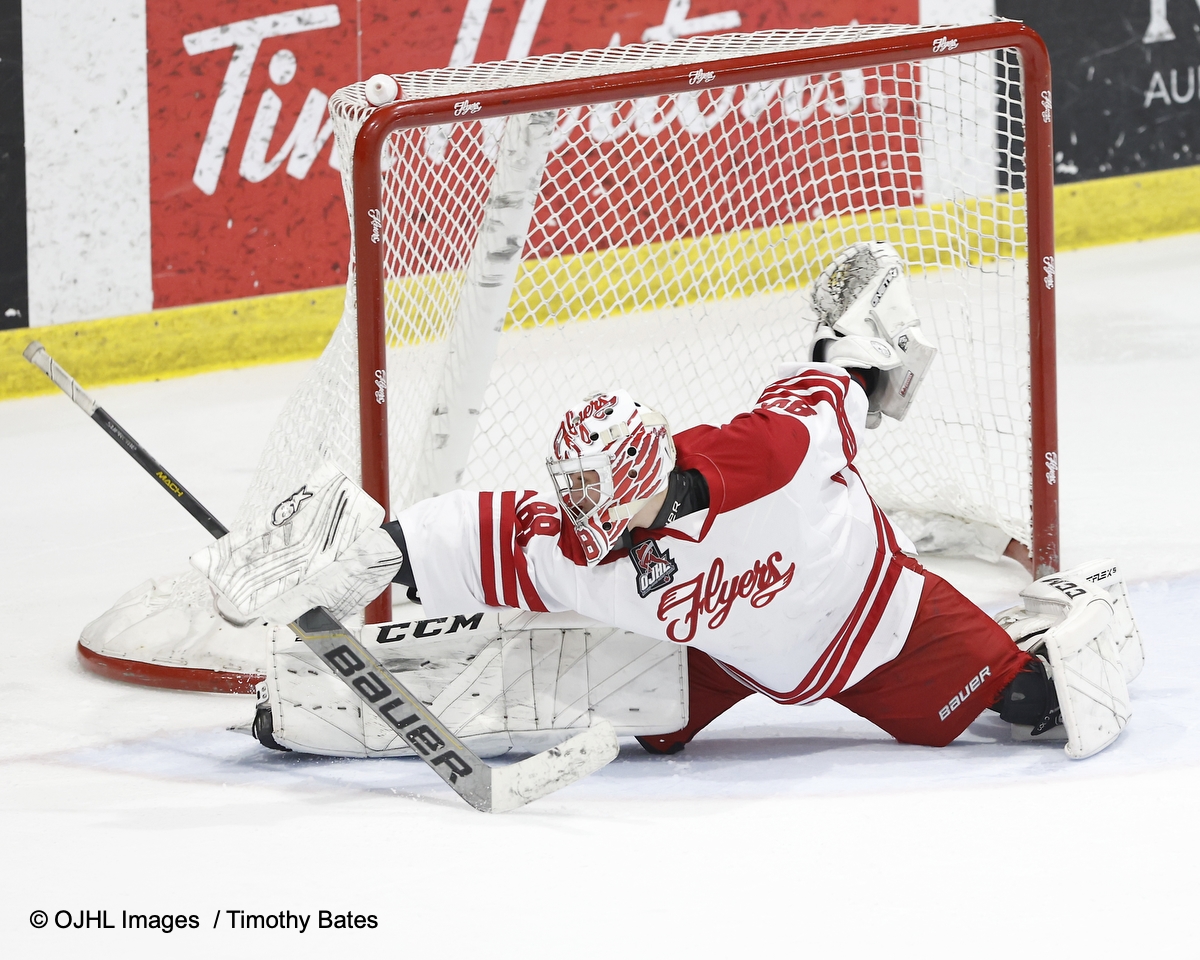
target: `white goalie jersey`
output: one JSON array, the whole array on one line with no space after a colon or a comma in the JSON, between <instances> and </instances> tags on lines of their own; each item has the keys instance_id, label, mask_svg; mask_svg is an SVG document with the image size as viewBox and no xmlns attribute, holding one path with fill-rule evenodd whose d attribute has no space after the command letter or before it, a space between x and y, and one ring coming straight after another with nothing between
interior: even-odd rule
<instances>
[{"instance_id":1,"label":"white goalie jersey","mask_svg":"<svg viewBox=\"0 0 1200 960\"><path fill-rule=\"evenodd\" d=\"M915 615L924 579L901 560L913 547L872 500L854 466L857 439L867 414L867 396L843 368L822 364L792 364L762 394L754 408L721 427L701 425L675 435L678 470L699 470L709 488L709 507L652 530L635 530L631 548L612 551L600 564L589 568L573 529L554 498L534 492L457 492L418 503L398 515L426 615L439 617L482 608L576 613L641 635L698 647L746 684L783 703L804 703L836 695L900 653Z\"/></svg>"}]
</instances>

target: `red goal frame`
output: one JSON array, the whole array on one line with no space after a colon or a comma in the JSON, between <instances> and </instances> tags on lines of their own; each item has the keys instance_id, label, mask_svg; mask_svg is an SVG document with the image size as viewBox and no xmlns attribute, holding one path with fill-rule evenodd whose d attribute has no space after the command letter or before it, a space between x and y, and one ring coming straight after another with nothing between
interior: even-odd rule
<instances>
[{"instance_id":1,"label":"red goal frame","mask_svg":"<svg viewBox=\"0 0 1200 960\"><path fill-rule=\"evenodd\" d=\"M708 65L724 86L778 80L802 74L824 73L1015 47L1021 60L1025 111L1024 117L1030 343L1032 478L1032 531L1035 577L1059 570L1058 470L1054 270L1053 147L1050 62L1046 46L1038 34L1022 22L1004 21L965 26L933 28L904 36L861 40L808 50L717 60ZM456 123L457 95L391 103L374 111L362 126L354 146L353 191L354 246L357 257L357 316L363 488L390 513L387 444L387 390L378 390L377 379L386 382L386 350L383 246L371 219L383 206L382 152L387 137L395 131L418 126ZM616 99L659 96L689 91L691 66L670 67L471 93L474 120L599 103ZM367 607L368 624L391 620L390 590Z\"/></svg>"}]
</instances>

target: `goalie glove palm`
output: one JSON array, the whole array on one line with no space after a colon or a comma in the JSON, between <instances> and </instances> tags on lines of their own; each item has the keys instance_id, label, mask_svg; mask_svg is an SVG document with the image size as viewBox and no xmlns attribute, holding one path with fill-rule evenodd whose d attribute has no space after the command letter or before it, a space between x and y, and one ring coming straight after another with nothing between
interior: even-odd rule
<instances>
[{"instance_id":1,"label":"goalie glove palm","mask_svg":"<svg viewBox=\"0 0 1200 960\"><path fill-rule=\"evenodd\" d=\"M899 362L889 367L874 365L882 371L872 409L898 420L903 419L936 353L936 348L925 338L909 292L904 263L890 244L879 242L861 242L850 245L823 270L813 283L810 296L819 321L843 337L884 340L892 347Z\"/></svg>"},{"instance_id":2,"label":"goalie glove palm","mask_svg":"<svg viewBox=\"0 0 1200 960\"><path fill-rule=\"evenodd\" d=\"M222 597L245 619L259 617L288 624L311 607L325 606L339 619L364 606L388 585L401 565L402 556L393 539L380 528L385 511L333 464L325 461L308 482L274 506L269 515L255 517L191 558L192 564L207 577Z\"/></svg>"}]
</instances>

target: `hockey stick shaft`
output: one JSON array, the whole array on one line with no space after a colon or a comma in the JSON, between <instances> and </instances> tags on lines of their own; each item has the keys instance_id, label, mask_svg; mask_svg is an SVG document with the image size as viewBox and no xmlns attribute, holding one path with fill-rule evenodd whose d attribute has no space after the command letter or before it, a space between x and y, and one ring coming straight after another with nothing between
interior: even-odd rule
<instances>
[{"instance_id":1,"label":"hockey stick shaft","mask_svg":"<svg viewBox=\"0 0 1200 960\"><path fill-rule=\"evenodd\" d=\"M486 813L512 810L588 775L615 758L619 749L613 729L605 720L551 750L504 768L492 769L479 758L369 652L328 610L320 606L301 615L289 627L391 730L408 742L419 756L471 806ZM229 531L162 468L160 464L110 416L53 359L39 342L33 341L24 352L25 358L40 369L190 512L216 538L224 537Z\"/></svg>"},{"instance_id":2,"label":"hockey stick shaft","mask_svg":"<svg viewBox=\"0 0 1200 960\"><path fill-rule=\"evenodd\" d=\"M23 352L25 359L41 370L140 465L149 474L185 508L216 539L229 532L185 487L154 458L81 388L77 382L53 360L40 342L32 341Z\"/></svg>"}]
</instances>

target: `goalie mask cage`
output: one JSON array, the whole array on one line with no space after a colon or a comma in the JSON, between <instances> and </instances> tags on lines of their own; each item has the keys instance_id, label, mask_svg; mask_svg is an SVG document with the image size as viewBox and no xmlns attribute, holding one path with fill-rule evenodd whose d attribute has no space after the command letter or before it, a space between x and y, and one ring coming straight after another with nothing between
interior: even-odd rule
<instances>
[{"instance_id":1,"label":"goalie mask cage","mask_svg":"<svg viewBox=\"0 0 1200 960\"><path fill-rule=\"evenodd\" d=\"M1011 537L1032 548L1038 576L1058 569L1050 75L1045 46L1033 31L1014 21L967 26L862 25L704 37L399 74L400 100L374 108L358 83L337 91L329 103L352 228L351 272L342 323L273 429L239 520L294 493L322 453L361 473L362 485L393 514L420 498L454 488L549 489L543 461L561 412L591 392L619 386L666 415L674 432L700 422L721 423L751 406L780 361L805 359L815 327L805 290L822 267L849 242L886 239L906 261L915 305L939 353L906 418L864 434L857 463L873 496L921 546L989 541L997 554ZM391 619L387 592L367 610L368 623Z\"/></svg>"}]
</instances>

